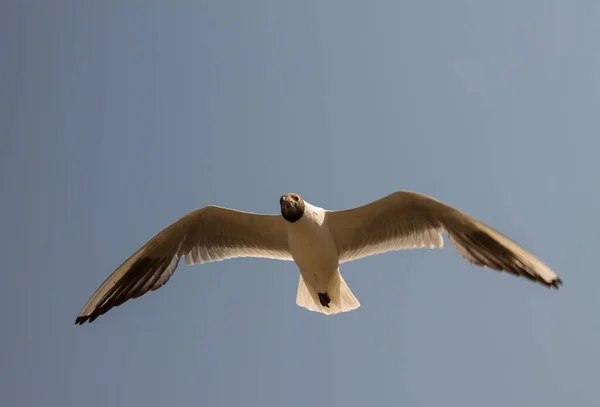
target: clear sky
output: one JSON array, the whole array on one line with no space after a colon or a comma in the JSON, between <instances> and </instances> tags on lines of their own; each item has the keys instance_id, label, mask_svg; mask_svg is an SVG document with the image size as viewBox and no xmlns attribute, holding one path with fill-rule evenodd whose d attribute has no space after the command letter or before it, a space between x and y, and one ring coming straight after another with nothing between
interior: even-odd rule
<instances>
[{"instance_id":1,"label":"clear sky","mask_svg":"<svg viewBox=\"0 0 600 407\"><path fill-rule=\"evenodd\" d=\"M600 1L585 1L245 1L44 1L4 0L0 6L0 181L2 282L0 286L0 406L88 407L105 406L422 406L497 407L512 406L599 406L598 380L600 375L600 273L597 262L599 219ZM127 257L161 229L189 211L211 204L258 212L278 213L280 195L295 190L313 204L332 210L362 205L401 188L429 194L457 207L506 234L545 261L565 281L561 291L550 290L525 280L469 265L446 240L446 249L394 252L342 265L342 274L362 305L357 311L328 318L295 306L298 272L294 263L259 259L239 259L179 269L165 287L111 311L90 325L74 326L75 316L100 283Z\"/></svg>"}]
</instances>

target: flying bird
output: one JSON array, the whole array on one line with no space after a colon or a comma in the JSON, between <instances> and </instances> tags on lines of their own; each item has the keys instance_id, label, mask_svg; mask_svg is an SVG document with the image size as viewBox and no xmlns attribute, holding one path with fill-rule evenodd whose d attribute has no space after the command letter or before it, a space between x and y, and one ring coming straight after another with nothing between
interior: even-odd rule
<instances>
[{"instance_id":1,"label":"flying bird","mask_svg":"<svg viewBox=\"0 0 600 407\"><path fill-rule=\"evenodd\" d=\"M339 272L339 264L385 252L415 248L443 248L443 231L460 254L473 264L523 277L548 287L557 288L563 283L552 270L536 257L502 234L461 211L432 197L410 191L399 191L365 205L346 210L330 211L310 204L297 193L288 193L280 197L280 214L270 215L252 213L216 206L208 206L189 213L161 231L119 266L97 289L77 316L75 323L91 322L111 309L164 285L174 273L182 256L188 265L205 263L240 257L268 258L295 262L300 273L295 304L308 310L330 315L357 309L360 304Z\"/></svg>"}]
</instances>

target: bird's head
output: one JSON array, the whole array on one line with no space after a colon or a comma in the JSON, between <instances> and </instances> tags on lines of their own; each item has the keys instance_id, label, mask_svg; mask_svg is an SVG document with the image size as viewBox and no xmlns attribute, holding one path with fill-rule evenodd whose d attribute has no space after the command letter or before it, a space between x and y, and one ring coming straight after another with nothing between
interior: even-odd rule
<instances>
[{"instance_id":1,"label":"bird's head","mask_svg":"<svg viewBox=\"0 0 600 407\"><path fill-rule=\"evenodd\" d=\"M306 207L305 203L301 196L296 193L290 193L283 195L280 199L281 214L285 220L291 223L298 221L303 215L305 211Z\"/></svg>"}]
</instances>

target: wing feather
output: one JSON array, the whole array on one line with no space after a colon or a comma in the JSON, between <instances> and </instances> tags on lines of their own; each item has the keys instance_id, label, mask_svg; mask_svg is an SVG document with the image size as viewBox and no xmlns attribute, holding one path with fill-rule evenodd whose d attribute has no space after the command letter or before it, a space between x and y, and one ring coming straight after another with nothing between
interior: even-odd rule
<instances>
[{"instance_id":1,"label":"wing feather","mask_svg":"<svg viewBox=\"0 0 600 407\"><path fill-rule=\"evenodd\" d=\"M499 232L460 211L429 196L407 191L399 191L371 203L352 209L327 212L327 221L337 246L340 263L390 251L414 248L443 248L443 232L447 233L451 242L461 256L476 265L510 273L557 289L562 282L552 270L536 257Z\"/></svg>"},{"instance_id":2,"label":"wing feather","mask_svg":"<svg viewBox=\"0 0 600 407\"><path fill-rule=\"evenodd\" d=\"M175 272L181 257L185 257L186 264L198 264L224 260L239 257L258 257L292 261L287 242L287 236L284 221L280 215L264 215L245 212L214 206L209 206L189 213L156 235L115 270L92 295L76 319L76 324L82 324L87 321L92 322L99 316L133 298L137 298L164 285Z\"/></svg>"}]
</instances>

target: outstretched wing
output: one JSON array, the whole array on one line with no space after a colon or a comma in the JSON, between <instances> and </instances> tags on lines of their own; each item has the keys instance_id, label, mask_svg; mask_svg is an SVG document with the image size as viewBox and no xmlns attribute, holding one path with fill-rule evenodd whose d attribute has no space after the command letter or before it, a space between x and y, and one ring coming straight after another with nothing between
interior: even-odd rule
<instances>
[{"instance_id":1,"label":"outstretched wing","mask_svg":"<svg viewBox=\"0 0 600 407\"><path fill-rule=\"evenodd\" d=\"M154 291L166 283L175 271L182 256L185 256L186 264L197 264L240 257L257 257L284 260L292 260L287 243L287 236L284 221L279 215L261 215L214 206L209 206L187 214L155 236L130 257L111 274L90 298L76 319L76 324L82 324L87 321L91 322L101 315L132 298L136 298L150 291Z\"/></svg>"},{"instance_id":2,"label":"outstretched wing","mask_svg":"<svg viewBox=\"0 0 600 407\"><path fill-rule=\"evenodd\" d=\"M425 195L406 191L399 191L366 205L351 209L339 211L328 211L326 218L338 250L340 263L390 251L421 247L438 248L444 247L441 233L445 231L458 252L471 263L500 271L506 271L518 276L522 276L545 285L557 288L562 282L552 270L536 257L502 234L457 209Z\"/></svg>"}]
</instances>

